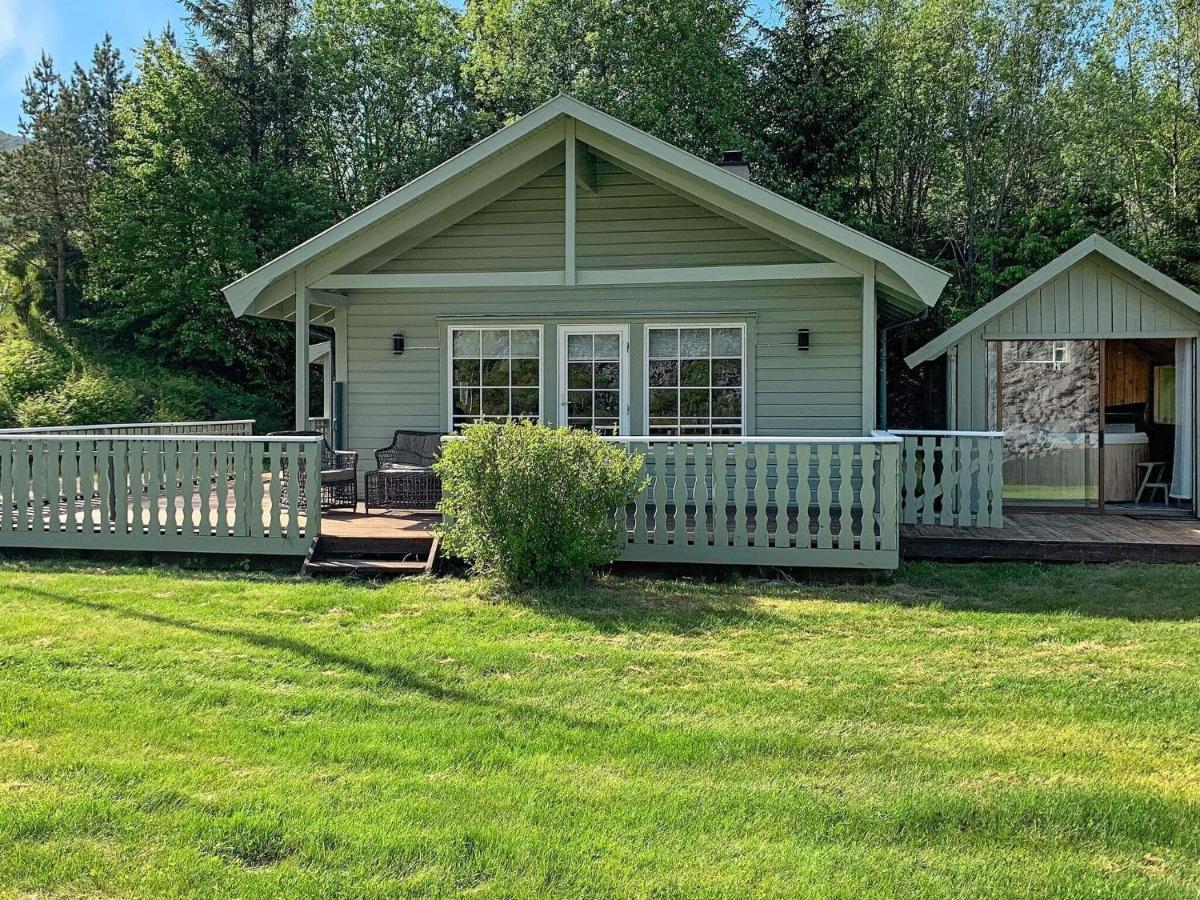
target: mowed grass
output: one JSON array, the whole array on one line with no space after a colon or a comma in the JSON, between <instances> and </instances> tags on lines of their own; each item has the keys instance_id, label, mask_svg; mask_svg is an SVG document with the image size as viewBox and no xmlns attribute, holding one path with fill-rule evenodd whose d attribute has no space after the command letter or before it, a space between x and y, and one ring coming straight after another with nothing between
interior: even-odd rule
<instances>
[{"instance_id":1,"label":"mowed grass","mask_svg":"<svg viewBox=\"0 0 1200 900\"><path fill-rule=\"evenodd\" d=\"M0 894L67 896L680 896L1194 896L1200 888L1200 569L1184 567L909 566L888 581L852 584L708 583L612 578L583 591L513 596L467 581L406 582L378 586L120 567L26 563L0 566Z\"/></svg>"}]
</instances>

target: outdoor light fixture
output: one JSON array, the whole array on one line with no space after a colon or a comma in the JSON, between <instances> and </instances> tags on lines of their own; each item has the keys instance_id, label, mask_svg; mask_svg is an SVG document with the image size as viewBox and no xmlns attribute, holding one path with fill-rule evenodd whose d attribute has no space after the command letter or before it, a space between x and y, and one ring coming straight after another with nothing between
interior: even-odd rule
<instances>
[{"instance_id":1,"label":"outdoor light fixture","mask_svg":"<svg viewBox=\"0 0 1200 900\"><path fill-rule=\"evenodd\" d=\"M810 334L809 329L799 329L797 333L797 351L807 351L810 347Z\"/></svg>"},{"instance_id":2,"label":"outdoor light fixture","mask_svg":"<svg viewBox=\"0 0 1200 900\"><path fill-rule=\"evenodd\" d=\"M396 355L400 355L404 353L405 346L403 333L395 333L392 335L393 353Z\"/></svg>"}]
</instances>

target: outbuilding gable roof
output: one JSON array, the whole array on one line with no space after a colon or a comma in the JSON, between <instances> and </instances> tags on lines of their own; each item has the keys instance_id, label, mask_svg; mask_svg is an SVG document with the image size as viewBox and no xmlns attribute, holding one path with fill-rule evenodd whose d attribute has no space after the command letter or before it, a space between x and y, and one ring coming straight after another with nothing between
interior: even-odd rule
<instances>
[{"instance_id":1,"label":"outbuilding gable roof","mask_svg":"<svg viewBox=\"0 0 1200 900\"><path fill-rule=\"evenodd\" d=\"M1200 312L1200 295L1171 278L1097 234L1092 234L990 302L962 320L908 356L905 361L911 368L935 359L964 337L998 316L1028 295L1039 289L1093 254L1097 254L1118 267L1196 312Z\"/></svg>"}]
</instances>

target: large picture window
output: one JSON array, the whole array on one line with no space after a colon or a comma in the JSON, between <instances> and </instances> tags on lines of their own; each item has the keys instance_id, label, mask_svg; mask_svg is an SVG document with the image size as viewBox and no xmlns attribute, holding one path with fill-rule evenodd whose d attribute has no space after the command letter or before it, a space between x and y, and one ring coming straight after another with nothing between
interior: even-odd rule
<instances>
[{"instance_id":1,"label":"large picture window","mask_svg":"<svg viewBox=\"0 0 1200 900\"><path fill-rule=\"evenodd\" d=\"M652 435L739 435L744 433L744 327L739 325L686 325L682 326L647 326L646 333L648 389L648 433Z\"/></svg>"},{"instance_id":2,"label":"large picture window","mask_svg":"<svg viewBox=\"0 0 1200 900\"><path fill-rule=\"evenodd\" d=\"M539 326L519 327L457 327L450 329L450 422L452 430L473 422L515 419L539 420L541 416L542 335Z\"/></svg>"}]
</instances>

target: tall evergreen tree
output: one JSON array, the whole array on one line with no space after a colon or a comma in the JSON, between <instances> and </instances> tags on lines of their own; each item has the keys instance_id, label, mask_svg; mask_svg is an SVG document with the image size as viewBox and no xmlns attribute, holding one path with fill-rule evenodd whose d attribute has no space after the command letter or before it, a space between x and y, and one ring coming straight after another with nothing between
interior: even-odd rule
<instances>
[{"instance_id":1,"label":"tall evergreen tree","mask_svg":"<svg viewBox=\"0 0 1200 900\"><path fill-rule=\"evenodd\" d=\"M296 39L300 16L299 0L182 0L191 24L205 40L194 43L193 58L198 71L229 98L238 138L245 147L251 164L267 161L283 165L296 163L300 147L296 136L304 104L305 72Z\"/></svg>"},{"instance_id":2,"label":"tall evergreen tree","mask_svg":"<svg viewBox=\"0 0 1200 900\"><path fill-rule=\"evenodd\" d=\"M89 151L89 167L95 174L109 171L111 152L117 136L116 107L118 99L129 86L131 81L118 50L114 46L110 35L106 33L102 42L95 46L90 68L86 70L76 63L74 79L79 91L79 110L81 130Z\"/></svg>"},{"instance_id":3,"label":"tall evergreen tree","mask_svg":"<svg viewBox=\"0 0 1200 900\"><path fill-rule=\"evenodd\" d=\"M764 58L755 81L753 107L758 120L762 151L758 154L757 177L776 190L804 204L832 215L852 216L862 185L860 176L874 105L865 46L860 32L835 12L828 0L784 0L782 24L766 30Z\"/></svg>"},{"instance_id":4,"label":"tall evergreen tree","mask_svg":"<svg viewBox=\"0 0 1200 900\"><path fill-rule=\"evenodd\" d=\"M67 293L73 265L81 258L78 247L80 233L85 227L89 203L88 147L81 126L78 84L65 84L48 55L43 54L24 84L20 133L27 140L20 148L5 155L0 163L0 204L4 206L3 232L17 266L33 269L54 294L54 317L61 323L68 317Z\"/></svg>"}]
</instances>

